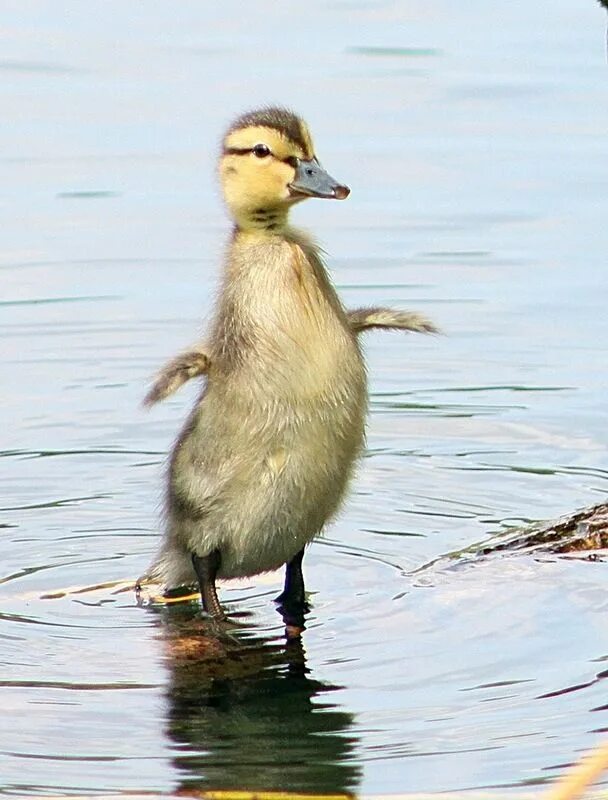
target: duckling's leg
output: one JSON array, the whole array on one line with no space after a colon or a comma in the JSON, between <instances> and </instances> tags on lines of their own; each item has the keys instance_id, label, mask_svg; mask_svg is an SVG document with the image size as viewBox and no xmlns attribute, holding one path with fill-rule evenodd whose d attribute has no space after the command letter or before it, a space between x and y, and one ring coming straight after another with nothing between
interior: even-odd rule
<instances>
[{"instance_id":1,"label":"duckling's leg","mask_svg":"<svg viewBox=\"0 0 608 800\"><path fill-rule=\"evenodd\" d=\"M352 329L357 333L374 328L385 329L399 329L413 332L432 333L439 333L438 329L429 319L415 312L402 311L383 307L371 307L351 310L346 313Z\"/></svg>"},{"instance_id":2,"label":"duckling's leg","mask_svg":"<svg viewBox=\"0 0 608 800\"><path fill-rule=\"evenodd\" d=\"M309 610L306 601L306 594L304 588L304 576L302 572L302 560L304 556L304 547L287 563L285 570L285 586L280 595L276 598L276 602L280 604L279 609L283 615L286 625L294 625L304 628L304 614Z\"/></svg>"},{"instance_id":3,"label":"duckling's leg","mask_svg":"<svg viewBox=\"0 0 608 800\"><path fill-rule=\"evenodd\" d=\"M154 383L146 395L143 402L146 407L165 399L176 391L190 379L207 373L210 365L210 357L200 349L193 349L177 356L167 363L160 371Z\"/></svg>"},{"instance_id":4,"label":"duckling's leg","mask_svg":"<svg viewBox=\"0 0 608 800\"><path fill-rule=\"evenodd\" d=\"M199 583L203 607L206 612L215 619L224 619L225 616L218 599L215 583L216 576L220 565L221 558L219 550L214 550L208 556L200 557L193 553L192 556L192 561Z\"/></svg>"}]
</instances>

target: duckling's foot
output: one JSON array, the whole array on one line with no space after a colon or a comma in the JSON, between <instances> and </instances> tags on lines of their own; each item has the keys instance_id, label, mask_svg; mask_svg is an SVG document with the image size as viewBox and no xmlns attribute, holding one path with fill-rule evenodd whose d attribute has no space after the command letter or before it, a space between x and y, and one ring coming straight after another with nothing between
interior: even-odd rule
<instances>
[{"instance_id":1,"label":"duckling's foot","mask_svg":"<svg viewBox=\"0 0 608 800\"><path fill-rule=\"evenodd\" d=\"M304 579L302 571L302 562L304 554L304 548L286 565L284 590L275 600L279 605L278 610L281 614L285 623L288 636L297 635L304 629L304 615L309 612L309 607L306 601Z\"/></svg>"},{"instance_id":2,"label":"duckling's foot","mask_svg":"<svg viewBox=\"0 0 608 800\"><path fill-rule=\"evenodd\" d=\"M281 614L285 627L285 631L287 639L296 638L305 630L305 617L309 610L309 606L305 603L299 607L283 605L280 605L277 610Z\"/></svg>"},{"instance_id":3,"label":"duckling's foot","mask_svg":"<svg viewBox=\"0 0 608 800\"><path fill-rule=\"evenodd\" d=\"M215 584L216 576L220 565L221 557L219 550L214 550L208 556L201 557L193 553L192 558L193 565L199 582L203 607L206 613L216 620L221 620L225 619L225 615L220 605Z\"/></svg>"},{"instance_id":4,"label":"duckling's foot","mask_svg":"<svg viewBox=\"0 0 608 800\"><path fill-rule=\"evenodd\" d=\"M274 601L286 606L300 606L305 605L305 592L304 579L302 569L302 562L304 554L304 547L286 564L286 568L284 588L283 592Z\"/></svg>"}]
</instances>

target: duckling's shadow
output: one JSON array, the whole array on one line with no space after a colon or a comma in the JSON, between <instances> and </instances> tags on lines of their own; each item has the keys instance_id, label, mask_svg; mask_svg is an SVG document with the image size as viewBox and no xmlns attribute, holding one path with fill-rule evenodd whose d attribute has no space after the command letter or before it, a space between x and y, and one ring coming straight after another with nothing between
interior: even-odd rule
<instances>
[{"instance_id":1,"label":"duckling's shadow","mask_svg":"<svg viewBox=\"0 0 608 800\"><path fill-rule=\"evenodd\" d=\"M359 782L360 770L354 759L353 716L322 697L341 688L312 678L301 637L261 632L248 618L219 625L201 617L199 604L186 604L161 609L157 618L168 671L166 730L174 753L173 763L179 774L179 788L183 791L220 789L325 793L354 792Z\"/></svg>"}]
</instances>

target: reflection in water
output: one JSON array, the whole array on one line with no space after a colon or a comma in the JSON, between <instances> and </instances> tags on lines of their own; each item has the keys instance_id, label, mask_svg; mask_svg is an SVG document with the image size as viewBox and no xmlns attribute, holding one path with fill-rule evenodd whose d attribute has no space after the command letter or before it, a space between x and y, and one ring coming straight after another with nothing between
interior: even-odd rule
<instances>
[{"instance_id":1,"label":"reflection in water","mask_svg":"<svg viewBox=\"0 0 608 800\"><path fill-rule=\"evenodd\" d=\"M176 753L173 762L180 776L179 790L240 789L303 792L354 792L359 781L361 768L354 761L355 738L352 732L353 716L322 699L324 693L340 688L311 679L301 639L285 640L277 636L262 637L246 626L223 634L201 617L196 607L167 608L163 613L163 637L170 676L168 690L168 732Z\"/></svg>"}]
</instances>

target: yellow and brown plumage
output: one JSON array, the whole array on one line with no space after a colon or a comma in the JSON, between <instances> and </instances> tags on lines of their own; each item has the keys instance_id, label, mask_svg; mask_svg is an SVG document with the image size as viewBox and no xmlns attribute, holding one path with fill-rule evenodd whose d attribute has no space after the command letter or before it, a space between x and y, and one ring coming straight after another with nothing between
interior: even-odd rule
<instances>
[{"instance_id":1,"label":"yellow and brown plumage","mask_svg":"<svg viewBox=\"0 0 608 800\"><path fill-rule=\"evenodd\" d=\"M199 581L205 609L216 617L222 614L215 591L215 579L255 575L287 564L286 587L281 599L285 607L305 606L301 562L304 549L338 510L363 445L367 400L366 372L357 334L373 326L432 332L432 324L416 314L381 308L345 310L332 285L317 247L305 234L288 226L290 207L308 197L345 198L350 191L324 171L316 158L310 133L303 120L285 109L267 108L242 115L229 128L223 141L218 172L226 204L234 221L215 316L205 342L177 357L163 369L145 400L149 404L162 400L193 376L206 374L206 384L172 450L167 495L167 529L158 555L145 577L161 580L168 588Z\"/></svg>"}]
</instances>

